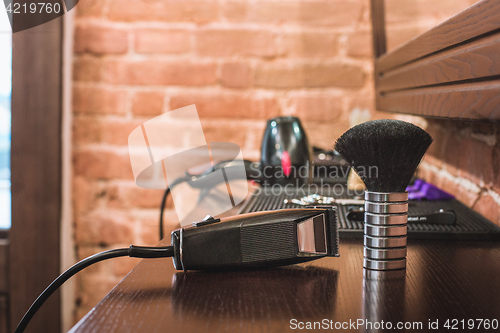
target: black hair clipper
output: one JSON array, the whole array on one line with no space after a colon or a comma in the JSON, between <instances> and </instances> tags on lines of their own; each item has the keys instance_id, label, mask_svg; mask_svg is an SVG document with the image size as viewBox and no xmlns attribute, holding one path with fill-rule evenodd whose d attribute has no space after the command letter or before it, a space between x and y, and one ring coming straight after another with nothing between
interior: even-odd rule
<instances>
[{"instance_id":1,"label":"black hair clipper","mask_svg":"<svg viewBox=\"0 0 500 333\"><path fill-rule=\"evenodd\" d=\"M221 219L208 216L203 221L195 222L190 226L173 231L171 235L171 241L174 248L174 255L173 260L175 268L179 270L211 270L256 268L288 265L317 259L327 256L338 256L338 231L336 226L337 216L335 207L323 208L287 209L282 210L258 212L238 215Z\"/></svg>"}]
</instances>

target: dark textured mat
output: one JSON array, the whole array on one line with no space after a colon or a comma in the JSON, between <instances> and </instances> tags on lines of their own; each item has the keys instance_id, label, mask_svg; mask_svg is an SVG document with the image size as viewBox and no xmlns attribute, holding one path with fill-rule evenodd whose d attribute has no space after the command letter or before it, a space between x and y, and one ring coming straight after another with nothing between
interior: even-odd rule
<instances>
[{"instance_id":1,"label":"dark textured mat","mask_svg":"<svg viewBox=\"0 0 500 333\"><path fill-rule=\"evenodd\" d=\"M437 212L441 209L455 211L457 218L455 225L445 225L422 223L408 223L408 238L429 239L485 240L500 240L500 228L483 217L456 200L449 200L447 201L409 201L409 215L417 215ZM302 206L290 203L285 204L283 200L303 197L305 193L289 188L281 191L266 189L260 189L253 194L241 209L240 213L289 208L301 208ZM350 222L346 217L348 210L348 206L338 206L338 225L340 237L363 237L363 222ZM325 195L330 195L337 198L349 198L355 195L352 193L346 193L345 191L340 195L327 192L319 193Z\"/></svg>"}]
</instances>

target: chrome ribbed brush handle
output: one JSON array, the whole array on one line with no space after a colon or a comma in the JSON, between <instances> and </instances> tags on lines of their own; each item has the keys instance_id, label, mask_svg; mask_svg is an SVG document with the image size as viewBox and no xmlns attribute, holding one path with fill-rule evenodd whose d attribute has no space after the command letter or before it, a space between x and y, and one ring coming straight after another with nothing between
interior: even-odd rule
<instances>
[{"instance_id":1,"label":"chrome ribbed brush handle","mask_svg":"<svg viewBox=\"0 0 500 333\"><path fill-rule=\"evenodd\" d=\"M364 235L364 259L363 264L364 268L375 270L389 270L402 269L406 268L407 223L408 215L408 193L386 193L365 191L365 212Z\"/></svg>"}]
</instances>

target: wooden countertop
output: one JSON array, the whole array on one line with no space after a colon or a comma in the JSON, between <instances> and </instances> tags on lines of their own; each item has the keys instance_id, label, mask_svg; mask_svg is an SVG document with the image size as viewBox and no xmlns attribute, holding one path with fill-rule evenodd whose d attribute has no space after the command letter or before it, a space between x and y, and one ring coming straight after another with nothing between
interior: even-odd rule
<instances>
[{"instance_id":1,"label":"wooden countertop","mask_svg":"<svg viewBox=\"0 0 500 333\"><path fill-rule=\"evenodd\" d=\"M346 331L367 331L367 320L374 325L391 322L394 329L398 322L409 322L412 326L421 323L423 331L428 331L429 321L438 323L440 332L448 319L451 326L456 318L458 328L467 327L469 319L481 319L500 321L500 243L409 240L407 271L378 272L362 269L363 246L361 240L341 239L339 258L326 258L295 266L257 271L221 272L180 272L175 270L170 259L147 259L142 261L84 318L70 332L275 332L288 331L314 321L327 325L343 325ZM357 327L351 323L364 319L364 324ZM479 321L474 321L476 331Z\"/></svg>"}]
</instances>

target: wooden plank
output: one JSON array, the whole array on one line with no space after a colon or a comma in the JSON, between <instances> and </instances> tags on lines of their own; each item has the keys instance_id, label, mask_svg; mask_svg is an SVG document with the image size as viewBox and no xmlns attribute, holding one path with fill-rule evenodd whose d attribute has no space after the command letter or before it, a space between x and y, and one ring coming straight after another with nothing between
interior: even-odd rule
<instances>
[{"instance_id":1,"label":"wooden plank","mask_svg":"<svg viewBox=\"0 0 500 333\"><path fill-rule=\"evenodd\" d=\"M383 76L378 76L377 91L384 92L452 82L482 78L500 75L500 33L498 33L460 46L434 55L385 73Z\"/></svg>"},{"instance_id":2,"label":"wooden plank","mask_svg":"<svg viewBox=\"0 0 500 333\"><path fill-rule=\"evenodd\" d=\"M174 269L169 259L144 259L83 319L72 329L70 333L105 332L259 332L290 332L292 318L302 323L320 321L326 318L333 323L348 322L357 318L364 318L366 322L391 322L396 333L396 323L406 321L423 322L422 331L427 331L429 318L454 318L458 320L472 318L484 318L497 319L500 312L500 285L497 280L500 273L500 242L440 242L425 240L414 240L408 244L408 263L406 271L394 271L378 272L363 270L363 246L361 240L343 239L340 245L341 256L337 258L325 258L304 264L274 269L228 272L181 272ZM369 332L364 324L348 331Z\"/></svg>"},{"instance_id":3,"label":"wooden plank","mask_svg":"<svg viewBox=\"0 0 500 333\"><path fill-rule=\"evenodd\" d=\"M388 54L382 55L377 61L377 73L384 72L402 65L452 46L493 31L500 29L500 1L496 0L483 0L423 34L402 45Z\"/></svg>"},{"instance_id":4,"label":"wooden plank","mask_svg":"<svg viewBox=\"0 0 500 333\"><path fill-rule=\"evenodd\" d=\"M387 93L377 97L377 105L381 110L403 113L407 113L422 116L448 118L454 118L472 120L487 120L496 121L500 120L500 80L481 82L454 85L413 89Z\"/></svg>"},{"instance_id":5,"label":"wooden plank","mask_svg":"<svg viewBox=\"0 0 500 333\"><path fill-rule=\"evenodd\" d=\"M10 231L9 290L10 296L10 321L13 326L17 324L37 296L58 276L60 269L60 219L61 197L61 107L62 47L62 19L59 18L39 26L13 34L12 123L11 178L12 187L12 225ZM60 332L60 304L59 293L55 292L34 317L26 332Z\"/></svg>"},{"instance_id":6,"label":"wooden plank","mask_svg":"<svg viewBox=\"0 0 500 333\"><path fill-rule=\"evenodd\" d=\"M9 327L8 308L8 299L6 295L4 295L0 294L0 333L5 333L9 332Z\"/></svg>"},{"instance_id":7,"label":"wooden plank","mask_svg":"<svg viewBox=\"0 0 500 333\"><path fill-rule=\"evenodd\" d=\"M0 239L0 294L3 293L7 293L8 291L8 240L4 239Z\"/></svg>"},{"instance_id":8,"label":"wooden plank","mask_svg":"<svg viewBox=\"0 0 500 333\"><path fill-rule=\"evenodd\" d=\"M384 4L384 0L371 0L371 6L372 28L373 54L375 58L379 57L386 52L386 38L385 23Z\"/></svg>"}]
</instances>

